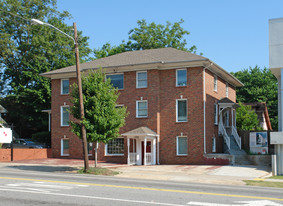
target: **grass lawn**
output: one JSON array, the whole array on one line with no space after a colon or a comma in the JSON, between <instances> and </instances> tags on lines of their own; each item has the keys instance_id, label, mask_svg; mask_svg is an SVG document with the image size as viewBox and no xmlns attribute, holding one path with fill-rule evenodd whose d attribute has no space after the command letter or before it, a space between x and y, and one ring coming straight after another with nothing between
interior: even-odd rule
<instances>
[{"instance_id":1,"label":"grass lawn","mask_svg":"<svg viewBox=\"0 0 283 206\"><path fill-rule=\"evenodd\" d=\"M254 186L268 187L272 187L283 188L283 182L274 182L262 181L248 180L244 180L244 181L247 185Z\"/></svg>"},{"instance_id":2,"label":"grass lawn","mask_svg":"<svg viewBox=\"0 0 283 206\"><path fill-rule=\"evenodd\" d=\"M98 175L113 176L119 174L119 172L113 171L106 168L95 167L94 167L89 168L86 172L82 171L84 170L83 168L78 170L78 173L81 174L89 174Z\"/></svg>"},{"instance_id":3,"label":"grass lawn","mask_svg":"<svg viewBox=\"0 0 283 206\"><path fill-rule=\"evenodd\" d=\"M270 177L270 179L278 179L283 180L283 176L274 176Z\"/></svg>"}]
</instances>

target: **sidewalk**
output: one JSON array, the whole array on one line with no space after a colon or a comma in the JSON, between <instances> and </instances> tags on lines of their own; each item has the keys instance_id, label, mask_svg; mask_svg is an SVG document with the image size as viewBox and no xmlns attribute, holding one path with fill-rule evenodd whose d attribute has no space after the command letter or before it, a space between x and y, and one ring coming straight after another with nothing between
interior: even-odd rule
<instances>
[{"instance_id":1,"label":"sidewalk","mask_svg":"<svg viewBox=\"0 0 283 206\"><path fill-rule=\"evenodd\" d=\"M146 179L170 181L189 182L193 182L213 184L245 185L244 180L262 179L263 178L271 175L269 167L256 166L252 165L248 166L220 166L198 165L162 165L140 166L129 166L125 164L115 164L99 162L98 166L120 172L116 177L127 178ZM84 161L75 159L65 159L47 158L49 159L30 160L7 162L0 162L0 167L4 167L22 170L49 172L75 172L80 167L84 167ZM89 163L90 167L94 167L94 161L90 159Z\"/></svg>"}]
</instances>

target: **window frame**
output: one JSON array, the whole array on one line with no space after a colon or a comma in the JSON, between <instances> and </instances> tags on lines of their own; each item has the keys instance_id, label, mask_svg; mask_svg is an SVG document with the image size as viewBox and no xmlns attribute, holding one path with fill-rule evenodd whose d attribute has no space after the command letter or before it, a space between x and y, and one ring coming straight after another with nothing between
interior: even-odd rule
<instances>
[{"instance_id":1,"label":"window frame","mask_svg":"<svg viewBox=\"0 0 283 206\"><path fill-rule=\"evenodd\" d=\"M216 103L214 103L214 125L218 125L218 104Z\"/></svg>"},{"instance_id":2,"label":"window frame","mask_svg":"<svg viewBox=\"0 0 283 206\"><path fill-rule=\"evenodd\" d=\"M188 103L187 99L176 99L176 122L188 122ZM179 110L178 103L180 101L186 101L186 120L182 121L179 121L178 118L179 117L178 114L178 108Z\"/></svg>"},{"instance_id":3,"label":"window frame","mask_svg":"<svg viewBox=\"0 0 283 206\"><path fill-rule=\"evenodd\" d=\"M70 92L70 83L69 79L61 79L61 95L68 95ZM68 81L69 82L68 89L68 93L64 93L63 90L63 81Z\"/></svg>"},{"instance_id":4,"label":"window frame","mask_svg":"<svg viewBox=\"0 0 283 206\"><path fill-rule=\"evenodd\" d=\"M188 137L186 136L177 136L176 139L176 155L179 156L188 156ZM186 140L187 144L186 149L187 150L186 154L180 154L179 151L179 140L178 142L179 138L186 138L187 142Z\"/></svg>"},{"instance_id":5,"label":"window frame","mask_svg":"<svg viewBox=\"0 0 283 206\"><path fill-rule=\"evenodd\" d=\"M124 73L115 73L113 74L107 74L105 75L106 81L109 77L110 76L119 75L123 75L123 88L114 87L115 86L111 83L115 89L116 88L119 90L124 90L125 87L124 82Z\"/></svg>"},{"instance_id":6,"label":"window frame","mask_svg":"<svg viewBox=\"0 0 283 206\"><path fill-rule=\"evenodd\" d=\"M88 156L92 156L93 154L93 153L94 147L93 149L94 143L90 142L87 144ZM90 149L91 146L91 151Z\"/></svg>"},{"instance_id":7,"label":"window frame","mask_svg":"<svg viewBox=\"0 0 283 206\"><path fill-rule=\"evenodd\" d=\"M147 71L139 71L137 72L136 73L136 88L147 88L148 86L148 78ZM138 77L140 73L146 73L146 79L140 80L138 78ZM146 86L144 87L139 86L139 81L147 81L146 82Z\"/></svg>"},{"instance_id":8,"label":"window frame","mask_svg":"<svg viewBox=\"0 0 283 206\"><path fill-rule=\"evenodd\" d=\"M60 126L63 127L67 127L71 125L69 123L66 125L63 124L63 108L69 108L69 105L64 105L60 107ZM68 110L69 117L69 121L68 122L70 121L70 113Z\"/></svg>"},{"instance_id":9,"label":"window frame","mask_svg":"<svg viewBox=\"0 0 283 206\"><path fill-rule=\"evenodd\" d=\"M218 79L217 75L214 75L214 91L217 92L218 90Z\"/></svg>"},{"instance_id":10,"label":"window frame","mask_svg":"<svg viewBox=\"0 0 283 206\"><path fill-rule=\"evenodd\" d=\"M108 145L110 141L106 144L105 145L105 156L124 156L125 150L124 138L123 137L119 137L114 139L111 141L119 139L123 139L123 151L124 153L113 154L109 153L108 152Z\"/></svg>"},{"instance_id":11,"label":"window frame","mask_svg":"<svg viewBox=\"0 0 283 206\"><path fill-rule=\"evenodd\" d=\"M148 116L148 101L146 100L136 100L136 118L147 118ZM146 103L147 115L145 116L139 116L139 106L138 108L139 103L142 103L140 102L145 102Z\"/></svg>"},{"instance_id":12,"label":"window frame","mask_svg":"<svg viewBox=\"0 0 283 206\"><path fill-rule=\"evenodd\" d=\"M176 87L183 87L187 86L187 82L188 84L187 80L188 82L187 77L187 69L186 68L184 69L176 69ZM186 84L184 85L178 85L178 71L186 71Z\"/></svg>"},{"instance_id":13,"label":"window frame","mask_svg":"<svg viewBox=\"0 0 283 206\"><path fill-rule=\"evenodd\" d=\"M61 141L61 156L70 156L70 139L68 138L62 138ZM68 141L69 143L69 153L68 154L64 154L64 148L63 143L64 141Z\"/></svg>"}]
</instances>

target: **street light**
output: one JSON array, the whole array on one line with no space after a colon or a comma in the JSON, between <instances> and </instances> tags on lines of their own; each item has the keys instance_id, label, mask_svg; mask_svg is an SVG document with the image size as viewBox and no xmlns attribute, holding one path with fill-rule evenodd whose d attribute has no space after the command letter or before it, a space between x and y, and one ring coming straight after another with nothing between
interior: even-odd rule
<instances>
[{"instance_id":1,"label":"street light","mask_svg":"<svg viewBox=\"0 0 283 206\"><path fill-rule=\"evenodd\" d=\"M79 98L80 108L81 129L82 132L81 132L83 144L84 160L84 169L87 170L89 169L88 157L87 146L86 133L86 129L84 125L83 126L82 121L84 118L84 110L83 99L82 86L80 70L79 53L77 38L77 29L75 21L73 24L74 30L74 38L62 31L56 27L52 25L41 21L37 19L31 19L31 23L33 24L42 25L46 25L52 28L70 38L74 41L75 48L76 66L77 77L78 87Z\"/></svg>"}]
</instances>

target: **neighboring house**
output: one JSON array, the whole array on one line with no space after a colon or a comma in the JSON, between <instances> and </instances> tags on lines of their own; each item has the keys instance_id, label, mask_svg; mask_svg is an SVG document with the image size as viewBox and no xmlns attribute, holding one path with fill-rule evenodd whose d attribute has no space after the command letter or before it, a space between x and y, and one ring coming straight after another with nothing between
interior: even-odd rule
<instances>
[{"instance_id":1,"label":"neighboring house","mask_svg":"<svg viewBox=\"0 0 283 206\"><path fill-rule=\"evenodd\" d=\"M81 64L81 72L102 67L108 77L112 80L113 85L119 89L120 95L116 106L126 106L129 114L126 120L126 125L120 129L121 137L114 140L105 145L101 143L98 147L98 160L110 162L134 164L204 164L204 154L211 153L223 153L224 143L230 148L230 139L229 134L237 138L235 123L235 109L236 93L235 88L243 84L233 76L207 58L172 48L156 49L125 52L108 57ZM82 149L81 140L70 131L69 120L73 120L73 116L69 116L70 96L70 85L76 81L76 66L71 66L42 74L42 76L50 78L52 87L51 122L51 132L53 157L82 158Z\"/></svg>"},{"instance_id":2,"label":"neighboring house","mask_svg":"<svg viewBox=\"0 0 283 206\"><path fill-rule=\"evenodd\" d=\"M267 106L265 102L256 102L252 103L244 103L244 105L252 106L251 107L251 109L254 110L257 115L259 123L259 126L265 130L272 130L272 128L268 112Z\"/></svg>"}]
</instances>

